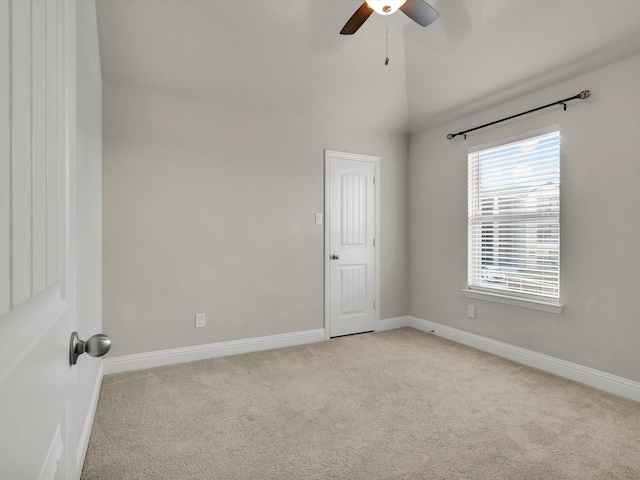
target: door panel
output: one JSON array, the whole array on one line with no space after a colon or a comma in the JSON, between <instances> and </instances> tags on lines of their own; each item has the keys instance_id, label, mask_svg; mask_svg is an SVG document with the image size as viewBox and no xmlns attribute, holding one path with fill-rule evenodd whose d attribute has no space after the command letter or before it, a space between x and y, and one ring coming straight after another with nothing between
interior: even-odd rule
<instances>
[{"instance_id":1,"label":"door panel","mask_svg":"<svg viewBox=\"0 0 640 480\"><path fill-rule=\"evenodd\" d=\"M62 107L63 95L59 94L64 77L64 70L56 66L64 54L63 30L55 27L59 22L58 18L60 15L62 22L62 12L58 6L59 2L47 1L46 6L47 36L46 43L46 70L47 74L46 111L46 160L47 166L46 199L47 208L46 213L47 235L46 239L47 281L47 287L53 284L60 278L58 270L59 252L59 237L60 233L58 227L59 205L63 203L60 197L59 185L61 180L58 161L64 159L64 148L59 130L64 124L64 111Z\"/></svg>"},{"instance_id":2,"label":"door panel","mask_svg":"<svg viewBox=\"0 0 640 480\"><path fill-rule=\"evenodd\" d=\"M66 429L60 422L65 416L67 393L70 379L68 361L63 353L68 347L70 325L66 314L67 306L59 297L59 290L55 287L25 304L12 319L14 324L21 323L26 325L21 334L11 335L21 344L21 351L16 353L15 361L5 362L0 383L2 390L0 397L0 423L2 427L0 438L0 457L5 478L28 479L39 479L44 467L51 448L62 439L55 438ZM64 468L64 459L61 452L55 459L56 466L61 460ZM28 334L34 334L37 330L42 333L32 338L26 338Z\"/></svg>"},{"instance_id":3,"label":"door panel","mask_svg":"<svg viewBox=\"0 0 640 480\"><path fill-rule=\"evenodd\" d=\"M32 274L31 257L31 166L31 131L31 86L32 82L31 69L31 1L11 1L12 48L9 69L12 73L11 86L11 130L12 134L11 145L12 152L11 175L11 198L12 224L10 228L12 235L12 305L17 306L31 297Z\"/></svg>"},{"instance_id":4,"label":"door panel","mask_svg":"<svg viewBox=\"0 0 640 480\"><path fill-rule=\"evenodd\" d=\"M375 307L376 293L376 260L375 247L376 221L376 194L375 179L377 158L337 152L327 152L328 214L328 267L328 306L329 316L328 327L331 336L336 336L375 330L377 317Z\"/></svg>"},{"instance_id":5,"label":"door panel","mask_svg":"<svg viewBox=\"0 0 640 480\"><path fill-rule=\"evenodd\" d=\"M73 87L68 89L64 79L74 76L72 61L74 48L74 28L68 28L67 20L75 5L61 0L15 0L0 2L0 171L0 285L2 289L0 296L0 466L3 479L67 479L68 475L66 456L67 448L68 397L73 385L73 374L68 361L69 336L76 328L73 305L69 300L74 288L68 264L74 257L73 245L66 233L71 232L69 211L74 198L65 199L61 192L69 191L69 166L73 165L68 146L72 145L73 116L66 114L75 110Z\"/></svg>"},{"instance_id":6,"label":"door panel","mask_svg":"<svg viewBox=\"0 0 640 480\"><path fill-rule=\"evenodd\" d=\"M10 310L11 300L11 283L10 266L11 246L10 213L11 205L10 201L11 165L11 70L7 67L10 57L10 3L2 1L0 5L0 316Z\"/></svg>"},{"instance_id":7,"label":"door panel","mask_svg":"<svg viewBox=\"0 0 640 480\"><path fill-rule=\"evenodd\" d=\"M346 247L363 247L367 239L367 206L366 202L367 182L366 176L354 173L342 174L341 181L341 196L340 200L342 220L341 224L341 246Z\"/></svg>"},{"instance_id":8,"label":"door panel","mask_svg":"<svg viewBox=\"0 0 640 480\"><path fill-rule=\"evenodd\" d=\"M366 313L367 295L367 290L366 286L367 280L367 264L361 264L359 265L342 265L339 267L341 272L340 280L341 294L341 315Z\"/></svg>"},{"instance_id":9,"label":"door panel","mask_svg":"<svg viewBox=\"0 0 640 480\"><path fill-rule=\"evenodd\" d=\"M47 92L46 5L45 1L35 1L32 5L31 17L32 25L32 167L32 222L32 294L36 294L45 289L47 282L47 249L46 245L47 235L47 189L46 139L47 119L46 109L47 105L46 96Z\"/></svg>"}]
</instances>

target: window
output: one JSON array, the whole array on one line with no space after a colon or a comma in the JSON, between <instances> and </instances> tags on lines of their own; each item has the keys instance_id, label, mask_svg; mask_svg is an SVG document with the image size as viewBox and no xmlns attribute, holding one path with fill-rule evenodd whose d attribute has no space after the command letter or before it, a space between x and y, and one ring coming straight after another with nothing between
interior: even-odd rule
<instances>
[{"instance_id":1,"label":"window","mask_svg":"<svg viewBox=\"0 0 640 480\"><path fill-rule=\"evenodd\" d=\"M559 282L560 132L556 131L489 148L472 150L468 154L468 279L469 291L493 293L526 300L555 304L559 303Z\"/></svg>"}]
</instances>

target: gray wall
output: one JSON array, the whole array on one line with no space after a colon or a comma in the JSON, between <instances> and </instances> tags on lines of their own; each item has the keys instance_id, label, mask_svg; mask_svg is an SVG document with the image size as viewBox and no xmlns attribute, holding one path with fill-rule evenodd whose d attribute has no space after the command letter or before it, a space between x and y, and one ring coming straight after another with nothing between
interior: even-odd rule
<instances>
[{"instance_id":1,"label":"gray wall","mask_svg":"<svg viewBox=\"0 0 640 480\"><path fill-rule=\"evenodd\" d=\"M640 57L636 56L486 111L413 136L410 142L410 280L409 312L413 316L453 327L634 380L640 381L640 350L637 345L640 337L640 217L640 88ZM561 300L565 306L564 313L558 315L484 301L467 299L461 291L466 285L467 235L467 148L545 127L559 123L561 130ZM588 100L571 102L566 112L557 107L470 134L467 139L446 140L446 135L576 94L584 89L590 89L594 95ZM476 305L476 319L467 318L467 304Z\"/></svg>"},{"instance_id":2,"label":"gray wall","mask_svg":"<svg viewBox=\"0 0 640 480\"><path fill-rule=\"evenodd\" d=\"M315 225L315 213L324 210L324 148L381 156L381 319L406 315L408 302L407 268L408 242L408 143L406 137L360 131L307 119L229 107L198 98L181 97L162 92L105 82L103 122L104 256L104 329L113 339L112 356L323 328L323 226ZM207 328L194 329L194 313L207 313Z\"/></svg>"}]
</instances>

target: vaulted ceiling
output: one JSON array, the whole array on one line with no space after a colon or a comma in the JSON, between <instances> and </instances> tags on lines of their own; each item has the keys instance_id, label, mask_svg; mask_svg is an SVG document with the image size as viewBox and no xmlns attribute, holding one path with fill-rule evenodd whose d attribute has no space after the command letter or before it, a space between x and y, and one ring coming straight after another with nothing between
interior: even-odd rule
<instances>
[{"instance_id":1,"label":"vaulted ceiling","mask_svg":"<svg viewBox=\"0 0 640 480\"><path fill-rule=\"evenodd\" d=\"M358 128L405 134L415 132L485 108L640 52L640 0L430 0L430 4L441 14L439 20L424 29L399 12L385 18L374 13L355 35L343 36L338 33L362 0L97 0L99 38L103 80L162 90L246 108L280 112ZM389 66L385 66L385 30L389 30Z\"/></svg>"}]
</instances>

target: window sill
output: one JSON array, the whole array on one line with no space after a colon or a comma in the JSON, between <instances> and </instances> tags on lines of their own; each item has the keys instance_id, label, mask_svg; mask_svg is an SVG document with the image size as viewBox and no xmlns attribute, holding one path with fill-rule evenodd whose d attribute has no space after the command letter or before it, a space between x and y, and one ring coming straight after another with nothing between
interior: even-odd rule
<instances>
[{"instance_id":1,"label":"window sill","mask_svg":"<svg viewBox=\"0 0 640 480\"><path fill-rule=\"evenodd\" d=\"M523 298L483 291L466 289L461 289L467 298L470 298L495 302L515 306L553 313L558 314L562 313L564 305Z\"/></svg>"}]
</instances>

